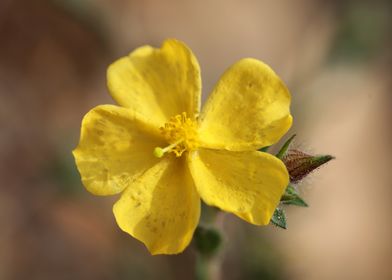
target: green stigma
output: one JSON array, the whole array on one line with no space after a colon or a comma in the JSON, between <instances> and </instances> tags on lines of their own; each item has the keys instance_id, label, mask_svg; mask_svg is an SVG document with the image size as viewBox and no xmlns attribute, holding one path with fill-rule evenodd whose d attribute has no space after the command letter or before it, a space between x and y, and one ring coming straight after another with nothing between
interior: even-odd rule
<instances>
[{"instance_id":1,"label":"green stigma","mask_svg":"<svg viewBox=\"0 0 392 280\"><path fill-rule=\"evenodd\" d=\"M155 147L154 152L153 150L153 155L158 158L164 157L162 156L165 154L165 150L160 147Z\"/></svg>"}]
</instances>

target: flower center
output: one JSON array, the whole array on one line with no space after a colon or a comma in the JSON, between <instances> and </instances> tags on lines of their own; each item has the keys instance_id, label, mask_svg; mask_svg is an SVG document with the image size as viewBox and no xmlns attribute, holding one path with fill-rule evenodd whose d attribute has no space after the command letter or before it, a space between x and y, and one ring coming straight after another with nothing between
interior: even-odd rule
<instances>
[{"instance_id":1,"label":"flower center","mask_svg":"<svg viewBox=\"0 0 392 280\"><path fill-rule=\"evenodd\" d=\"M184 111L182 114L177 115L173 117L166 123L160 129L161 132L169 144L169 145L163 148L159 147L155 148L153 153L156 157L161 158L166 153L173 152L178 158L182 155L184 151L189 151L195 149L197 146L198 139L197 130L197 122L187 117L187 115Z\"/></svg>"}]
</instances>

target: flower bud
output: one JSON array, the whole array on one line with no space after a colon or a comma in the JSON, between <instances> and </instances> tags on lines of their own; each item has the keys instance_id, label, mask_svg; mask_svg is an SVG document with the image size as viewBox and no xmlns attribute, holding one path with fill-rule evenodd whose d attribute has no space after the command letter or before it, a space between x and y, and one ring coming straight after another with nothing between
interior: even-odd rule
<instances>
[{"instance_id":1,"label":"flower bud","mask_svg":"<svg viewBox=\"0 0 392 280\"><path fill-rule=\"evenodd\" d=\"M194 236L194 240L195 242L196 248L202 255L207 256L212 255L218 251L222 242L222 237L220 233L217 229L204 227L199 225L196 229Z\"/></svg>"},{"instance_id":2,"label":"flower bud","mask_svg":"<svg viewBox=\"0 0 392 280\"><path fill-rule=\"evenodd\" d=\"M305 153L299 150L293 149L289 149L285 155L282 159L288 170L290 178L290 182L295 183L299 181L311 173L311 172L335 157L329 155L325 155L313 156Z\"/></svg>"}]
</instances>

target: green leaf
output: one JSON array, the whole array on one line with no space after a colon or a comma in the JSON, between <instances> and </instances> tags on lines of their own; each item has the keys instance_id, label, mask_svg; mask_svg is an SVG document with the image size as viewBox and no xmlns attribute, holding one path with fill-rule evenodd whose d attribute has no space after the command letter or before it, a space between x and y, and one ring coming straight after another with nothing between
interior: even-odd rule
<instances>
[{"instance_id":1,"label":"green leaf","mask_svg":"<svg viewBox=\"0 0 392 280\"><path fill-rule=\"evenodd\" d=\"M264 147L258 150L259 151L263 152L267 152L268 150L271 146L268 146Z\"/></svg>"},{"instance_id":2,"label":"green leaf","mask_svg":"<svg viewBox=\"0 0 392 280\"><path fill-rule=\"evenodd\" d=\"M284 210L281 208L276 208L274 213L271 219L272 224L273 224L278 227L285 229L287 229L286 218L286 216Z\"/></svg>"},{"instance_id":3,"label":"green leaf","mask_svg":"<svg viewBox=\"0 0 392 280\"><path fill-rule=\"evenodd\" d=\"M295 189L292 185L289 185L286 190L284 195L282 196L281 201L284 204L289 205L293 205L303 207L308 207L308 205L299 195Z\"/></svg>"},{"instance_id":4,"label":"green leaf","mask_svg":"<svg viewBox=\"0 0 392 280\"><path fill-rule=\"evenodd\" d=\"M291 136L284 144L276 155L279 159L282 159L285 155L286 154L289 147L291 143L296 136L296 134L295 134Z\"/></svg>"},{"instance_id":5,"label":"green leaf","mask_svg":"<svg viewBox=\"0 0 392 280\"><path fill-rule=\"evenodd\" d=\"M281 200L283 204L289 205L293 205L303 207L308 207L308 204L299 196L298 195L287 197L284 195Z\"/></svg>"},{"instance_id":6,"label":"green leaf","mask_svg":"<svg viewBox=\"0 0 392 280\"><path fill-rule=\"evenodd\" d=\"M289 184L286 189L286 193L291 195L296 194L298 194L295 188L290 184Z\"/></svg>"},{"instance_id":7,"label":"green leaf","mask_svg":"<svg viewBox=\"0 0 392 280\"><path fill-rule=\"evenodd\" d=\"M217 229L200 226L198 226L195 232L194 237L195 244L197 251L201 253L203 255L207 256L215 254L216 252L219 248L222 242L222 238L221 235Z\"/></svg>"}]
</instances>

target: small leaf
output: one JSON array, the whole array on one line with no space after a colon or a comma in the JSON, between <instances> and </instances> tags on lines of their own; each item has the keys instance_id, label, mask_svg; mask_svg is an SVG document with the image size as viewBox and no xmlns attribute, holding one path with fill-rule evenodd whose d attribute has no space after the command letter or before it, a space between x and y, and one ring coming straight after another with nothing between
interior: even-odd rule
<instances>
[{"instance_id":1,"label":"small leaf","mask_svg":"<svg viewBox=\"0 0 392 280\"><path fill-rule=\"evenodd\" d=\"M263 152L267 152L268 150L271 146L268 146L264 147L258 150L259 151Z\"/></svg>"},{"instance_id":2,"label":"small leaf","mask_svg":"<svg viewBox=\"0 0 392 280\"><path fill-rule=\"evenodd\" d=\"M308 205L299 195L295 189L292 185L289 185L286 190L284 195L282 196L281 201L284 204L289 205L293 205L303 207L308 207Z\"/></svg>"},{"instance_id":3,"label":"small leaf","mask_svg":"<svg viewBox=\"0 0 392 280\"><path fill-rule=\"evenodd\" d=\"M298 195L292 196L289 198L284 199L285 195L284 195L281 200L283 204L289 205L293 205L303 207L308 207L308 204L299 196Z\"/></svg>"},{"instance_id":4,"label":"small leaf","mask_svg":"<svg viewBox=\"0 0 392 280\"><path fill-rule=\"evenodd\" d=\"M276 208L274 213L271 219L272 224L273 224L278 227L285 229L287 229L286 218L286 216L284 210L281 208Z\"/></svg>"},{"instance_id":5,"label":"small leaf","mask_svg":"<svg viewBox=\"0 0 392 280\"><path fill-rule=\"evenodd\" d=\"M290 145L294 138L295 138L296 134L293 135L287 140L279 151L276 155L279 159L281 159L285 156Z\"/></svg>"},{"instance_id":6,"label":"small leaf","mask_svg":"<svg viewBox=\"0 0 392 280\"><path fill-rule=\"evenodd\" d=\"M294 194L298 194L297 190L296 190L290 183L286 189L286 193L289 194L293 195Z\"/></svg>"},{"instance_id":7,"label":"small leaf","mask_svg":"<svg viewBox=\"0 0 392 280\"><path fill-rule=\"evenodd\" d=\"M207 228L202 226L198 226L195 232L194 237L195 245L197 250L203 255L213 255L219 248L222 242L222 238L221 235L218 230L217 230L213 228Z\"/></svg>"}]
</instances>

